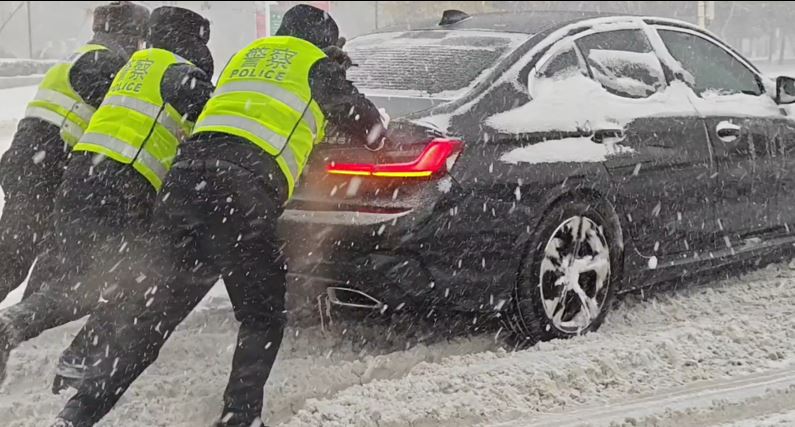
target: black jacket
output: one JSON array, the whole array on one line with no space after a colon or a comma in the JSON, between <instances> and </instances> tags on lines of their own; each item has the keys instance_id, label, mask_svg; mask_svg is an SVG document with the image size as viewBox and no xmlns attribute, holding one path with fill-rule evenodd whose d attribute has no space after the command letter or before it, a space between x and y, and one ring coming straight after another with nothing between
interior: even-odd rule
<instances>
[{"instance_id":1,"label":"black jacket","mask_svg":"<svg viewBox=\"0 0 795 427\"><path fill-rule=\"evenodd\" d=\"M19 123L10 147L0 159L0 184L6 193L23 192L34 194L48 194L59 184L69 153L69 148L61 138L59 127L37 118L23 118ZM72 87L85 102L96 108L100 105L116 74L125 64L129 56L129 49L115 43L113 38L102 33L97 33L89 43L103 45L109 49L85 54L76 60L70 71L69 78Z\"/></svg>"},{"instance_id":2,"label":"black jacket","mask_svg":"<svg viewBox=\"0 0 795 427\"><path fill-rule=\"evenodd\" d=\"M110 50L84 55L75 62L70 73L70 82L77 93L89 104L96 108L100 105L118 71L125 65L129 58L124 48L118 47L112 41L97 35L90 43L98 43L106 46ZM161 85L161 93L165 101L190 120L195 121L214 88L211 82L211 77L206 74L198 67L185 64L179 64L171 67L167 70Z\"/></svg>"},{"instance_id":3,"label":"black jacket","mask_svg":"<svg viewBox=\"0 0 795 427\"><path fill-rule=\"evenodd\" d=\"M189 64L178 64L172 66L167 70L161 83L161 94L165 102L171 104L181 116L191 121L195 121L214 89L209 77L201 69ZM154 201L154 189L143 176L137 173L130 175L124 171L132 166L107 159L98 165L94 164L95 153L75 153L69 163L68 169L93 170L92 175L99 176L106 186L118 188L127 185L132 176L137 177L137 189L133 193L141 193L141 202L150 207L149 203ZM128 188L127 192L133 191ZM77 176L81 174L71 174Z\"/></svg>"},{"instance_id":4,"label":"black jacket","mask_svg":"<svg viewBox=\"0 0 795 427\"><path fill-rule=\"evenodd\" d=\"M351 136L354 143L366 144L367 135L373 128L381 126L380 114L376 106L357 90L353 83L347 80L346 72L339 64L326 59L317 62L310 73L310 86L313 97L325 115L330 125ZM287 199L287 182L278 166L272 157L246 139L224 133L204 132L198 134L182 145L177 161L197 167L210 167L216 162L230 163L249 172L254 180L262 184L265 191L273 196L278 203L285 203Z\"/></svg>"},{"instance_id":5,"label":"black jacket","mask_svg":"<svg viewBox=\"0 0 795 427\"><path fill-rule=\"evenodd\" d=\"M118 45L112 38L102 34L96 34L88 44L101 44L109 49L82 55L72 66L69 77L71 85L84 101L95 108L99 107L116 74L126 63L133 52L129 48Z\"/></svg>"},{"instance_id":6,"label":"black jacket","mask_svg":"<svg viewBox=\"0 0 795 427\"><path fill-rule=\"evenodd\" d=\"M380 114L376 106L356 89L353 83L348 80L345 69L338 64L326 58L321 60L316 63L310 73L310 86L313 98L317 102L330 124L338 130L352 137L354 143L365 143L367 136L373 129L381 126Z\"/></svg>"},{"instance_id":7,"label":"black jacket","mask_svg":"<svg viewBox=\"0 0 795 427\"><path fill-rule=\"evenodd\" d=\"M178 64L170 67L165 74L161 86L161 91L164 101L172 105L187 120L195 122L206 103L211 96L214 89L210 76L196 66L185 64Z\"/></svg>"}]
</instances>

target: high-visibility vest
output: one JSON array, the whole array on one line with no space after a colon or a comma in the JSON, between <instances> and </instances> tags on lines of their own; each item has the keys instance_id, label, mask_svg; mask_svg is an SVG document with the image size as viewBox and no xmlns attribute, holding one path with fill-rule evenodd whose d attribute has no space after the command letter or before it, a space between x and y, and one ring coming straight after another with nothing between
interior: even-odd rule
<instances>
[{"instance_id":1,"label":"high-visibility vest","mask_svg":"<svg viewBox=\"0 0 795 427\"><path fill-rule=\"evenodd\" d=\"M233 56L220 76L217 87L197 121L193 132L220 132L238 136L247 139L275 158L288 183L289 198L315 144L322 142L326 120L322 111L313 99L309 83L309 75L313 65L326 56L322 50L308 42L294 37L274 36L257 40Z\"/></svg>"},{"instance_id":2,"label":"high-visibility vest","mask_svg":"<svg viewBox=\"0 0 795 427\"><path fill-rule=\"evenodd\" d=\"M180 143L192 130L192 123L183 119L175 109L164 101L161 92L161 83L168 68L176 64L190 64L186 60L168 51L160 49L146 49L135 53L114 79L110 89L79 142L75 145L74 150L101 154L121 163L130 164L139 172L159 191L164 179L172 164Z\"/></svg>"},{"instance_id":3,"label":"high-visibility vest","mask_svg":"<svg viewBox=\"0 0 795 427\"><path fill-rule=\"evenodd\" d=\"M59 127L62 139L71 146L77 142L87 128L95 109L84 101L80 95L72 87L69 76L74 63L83 55L109 49L104 46L96 44L87 44L76 51L67 61L56 64L49 69L42 80L32 101L28 103L24 117L40 119Z\"/></svg>"}]
</instances>

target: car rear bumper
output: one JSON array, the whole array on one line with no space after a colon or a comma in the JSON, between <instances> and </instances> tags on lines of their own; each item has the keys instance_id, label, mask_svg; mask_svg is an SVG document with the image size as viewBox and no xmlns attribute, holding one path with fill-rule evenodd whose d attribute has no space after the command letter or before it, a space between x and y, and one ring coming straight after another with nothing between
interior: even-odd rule
<instances>
[{"instance_id":1,"label":"car rear bumper","mask_svg":"<svg viewBox=\"0 0 795 427\"><path fill-rule=\"evenodd\" d=\"M499 310L512 295L521 245L512 233L523 228L507 222L470 216L449 214L457 209L447 207L442 213L429 215L430 206L422 206L415 209L395 212L320 211L287 209L280 221L280 235L285 242L290 274L315 283L361 291L390 307L406 304L413 308L446 307L461 311L485 312ZM482 202L471 202L481 211Z\"/></svg>"},{"instance_id":2,"label":"car rear bumper","mask_svg":"<svg viewBox=\"0 0 795 427\"><path fill-rule=\"evenodd\" d=\"M366 226L393 222L411 213L411 210L394 213L378 213L347 211L312 211L292 209L286 209L280 219L283 223L288 223L338 225Z\"/></svg>"},{"instance_id":3,"label":"car rear bumper","mask_svg":"<svg viewBox=\"0 0 795 427\"><path fill-rule=\"evenodd\" d=\"M291 261L300 262L305 258L314 254L325 254L342 250L355 253L368 253L376 251L387 251L406 246L406 238L416 226L420 214L415 210L404 210L393 212L369 212L337 210L333 211L286 209L279 220L279 235L287 244L286 252Z\"/></svg>"},{"instance_id":4,"label":"car rear bumper","mask_svg":"<svg viewBox=\"0 0 795 427\"><path fill-rule=\"evenodd\" d=\"M290 274L299 279L317 281L328 287L338 288L338 295L341 300L354 297L353 293L359 292L376 301L372 308L394 308L405 305L414 307L423 306L433 298L432 278L417 258L410 255L381 252L374 252L366 254L338 250L328 253L315 253L299 259L290 258ZM354 300L363 301L355 296ZM348 289L352 293L345 293Z\"/></svg>"}]
</instances>

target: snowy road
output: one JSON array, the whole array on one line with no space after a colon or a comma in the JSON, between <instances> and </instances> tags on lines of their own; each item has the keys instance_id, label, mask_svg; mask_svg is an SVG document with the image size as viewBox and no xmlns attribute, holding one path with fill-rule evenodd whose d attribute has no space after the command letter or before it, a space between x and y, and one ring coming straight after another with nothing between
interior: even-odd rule
<instances>
[{"instance_id":1,"label":"snowy road","mask_svg":"<svg viewBox=\"0 0 795 427\"><path fill-rule=\"evenodd\" d=\"M273 425L304 426L460 426L465 425L540 426L620 425L752 427L750 426L795 426L795 270L782 263L743 276L677 292L663 292L645 300L633 295L619 302L599 333L567 341L546 343L522 352L504 352L491 334L446 342L419 342L415 335L385 334L383 329L340 322L325 333L318 327L291 328L267 391L267 421ZM137 382L102 426L206 426L217 414L233 350L236 325L225 299L216 300L189 318L164 349L160 360ZM80 325L73 324L49 332L12 353L8 380L0 392L0 426L21 427L48 425L67 397L48 393L55 360ZM10 121L20 116L32 88L0 91L0 144L4 150L15 128Z\"/></svg>"},{"instance_id":2,"label":"snowy road","mask_svg":"<svg viewBox=\"0 0 795 427\"><path fill-rule=\"evenodd\" d=\"M795 425L795 360L792 349L795 342L795 271L781 264L734 279L675 293L668 291L644 301L632 296L623 300L599 333L569 341L546 343L522 352L504 352L489 335L445 342L414 345L412 340L396 334L385 340L378 329L337 324L332 332L323 333L317 328L291 329L267 393L269 422L294 426L405 426L458 425L553 426L597 425L716 426ZM235 324L227 307L215 305L191 316L164 350L161 359L137 382L103 426L182 426L207 425L217 411L233 348ZM25 345L12 356L9 380L0 399L0 426L39 426L51 418L65 399L48 394L53 362L76 328L72 325L49 333ZM369 337L368 344L361 344L361 336Z\"/></svg>"}]
</instances>

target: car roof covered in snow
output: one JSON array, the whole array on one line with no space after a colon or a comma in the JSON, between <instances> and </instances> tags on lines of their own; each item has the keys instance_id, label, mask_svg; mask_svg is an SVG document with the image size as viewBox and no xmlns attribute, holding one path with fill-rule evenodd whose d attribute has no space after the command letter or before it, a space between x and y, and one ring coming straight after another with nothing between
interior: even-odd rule
<instances>
[{"instance_id":1,"label":"car roof covered in snow","mask_svg":"<svg viewBox=\"0 0 795 427\"><path fill-rule=\"evenodd\" d=\"M590 20L598 18L614 18L618 20L629 18L638 18L650 24L663 24L686 28L704 33L702 29L688 22L677 19L617 13L611 13L591 11L539 11L494 12L490 13L473 14L466 18L450 24L440 25L443 16L423 20L413 24L409 30L404 26L392 26L379 28L377 33L387 32L441 30L471 30L519 33L534 35L547 30L553 30L567 25Z\"/></svg>"},{"instance_id":2,"label":"car roof covered in snow","mask_svg":"<svg viewBox=\"0 0 795 427\"><path fill-rule=\"evenodd\" d=\"M438 30L442 29L451 30L484 30L489 31L534 34L553 27L558 27L570 23L594 18L616 16L628 16L612 13L581 11L522 11L518 12L501 12L474 14L467 18L453 24L439 25L442 16L422 21L418 24L413 24L411 30ZM406 30L404 26L379 29L379 31L395 31Z\"/></svg>"}]
</instances>

